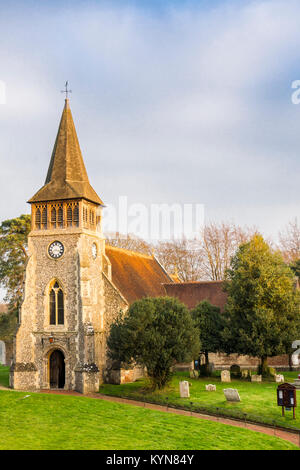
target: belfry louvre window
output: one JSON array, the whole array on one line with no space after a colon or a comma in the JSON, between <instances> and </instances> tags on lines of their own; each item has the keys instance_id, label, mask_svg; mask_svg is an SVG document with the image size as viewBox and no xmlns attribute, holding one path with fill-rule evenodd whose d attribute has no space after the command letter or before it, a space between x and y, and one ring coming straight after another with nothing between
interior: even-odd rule
<instances>
[{"instance_id":1,"label":"belfry louvre window","mask_svg":"<svg viewBox=\"0 0 300 470\"><path fill-rule=\"evenodd\" d=\"M78 204L74 207L73 212L73 222L74 226L79 226L79 208Z\"/></svg>"},{"instance_id":2,"label":"belfry louvre window","mask_svg":"<svg viewBox=\"0 0 300 470\"><path fill-rule=\"evenodd\" d=\"M36 211L35 216L35 224L37 229L40 229L41 227L41 213L39 207Z\"/></svg>"},{"instance_id":3,"label":"belfry louvre window","mask_svg":"<svg viewBox=\"0 0 300 470\"><path fill-rule=\"evenodd\" d=\"M47 228L47 208L45 208L47 207L43 208L42 213L42 228L45 229Z\"/></svg>"},{"instance_id":4,"label":"belfry louvre window","mask_svg":"<svg viewBox=\"0 0 300 470\"><path fill-rule=\"evenodd\" d=\"M58 209L58 215L57 219L58 227L61 228L63 227L63 208L60 206Z\"/></svg>"},{"instance_id":5,"label":"belfry louvre window","mask_svg":"<svg viewBox=\"0 0 300 470\"><path fill-rule=\"evenodd\" d=\"M55 281L54 284L50 290L49 297L50 322L51 325L64 325L64 295L63 291L61 287L57 281Z\"/></svg>"},{"instance_id":6,"label":"belfry louvre window","mask_svg":"<svg viewBox=\"0 0 300 470\"><path fill-rule=\"evenodd\" d=\"M57 218L56 209L55 207L52 207L51 212L51 226L52 228L56 228L56 222Z\"/></svg>"},{"instance_id":7,"label":"belfry louvre window","mask_svg":"<svg viewBox=\"0 0 300 470\"><path fill-rule=\"evenodd\" d=\"M72 226L72 207L70 206L68 206L67 211L67 224L68 226Z\"/></svg>"}]
</instances>

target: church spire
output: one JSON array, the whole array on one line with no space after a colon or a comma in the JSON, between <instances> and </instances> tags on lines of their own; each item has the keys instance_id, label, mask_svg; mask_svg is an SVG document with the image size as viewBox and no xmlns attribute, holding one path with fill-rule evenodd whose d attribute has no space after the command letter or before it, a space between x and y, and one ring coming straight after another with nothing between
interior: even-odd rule
<instances>
[{"instance_id":1,"label":"church spire","mask_svg":"<svg viewBox=\"0 0 300 470\"><path fill-rule=\"evenodd\" d=\"M28 202L32 203L37 202L73 199L85 199L99 205L104 205L90 184L84 163L79 144L71 112L68 98L66 98L64 107L56 139L51 158L45 184Z\"/></svg>"}]
</instances>

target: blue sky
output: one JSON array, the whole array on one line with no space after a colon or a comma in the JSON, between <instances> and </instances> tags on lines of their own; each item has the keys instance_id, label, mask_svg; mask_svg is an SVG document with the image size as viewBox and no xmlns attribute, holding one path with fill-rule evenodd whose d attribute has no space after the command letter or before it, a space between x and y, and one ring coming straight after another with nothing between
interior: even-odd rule
<instances>
[{"instance_id":1,"label":"blue sky","mask_svg":"<svg viewBox=\"0 0 300 470\"><path fill-rule=\"evenodd\" d=\"M149 203L204 203L206 219L231 220L242 225L255 225L264 233L275 237L288 221L299 215L300 107L291 103L291 82L300 78L300 4L297 0L247 1L87 1L1 2L0 27L0 79L6 83L7 99L5 105L0 105L0 220L14 217L29 210L26 202L44 182L63 105L62 85L68 78L72 90L71 107L84 157L92 185L106 203L115 203L119 195L127 195L130 202Z\"/></svg>"}]
</instances>

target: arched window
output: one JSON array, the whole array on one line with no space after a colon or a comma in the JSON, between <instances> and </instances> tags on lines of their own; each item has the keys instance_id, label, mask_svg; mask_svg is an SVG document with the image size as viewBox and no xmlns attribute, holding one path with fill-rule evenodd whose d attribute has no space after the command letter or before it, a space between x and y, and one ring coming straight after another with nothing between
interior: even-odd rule
<instances>
[{"instance_id":1,"label":"arched window","mask_svg":"<svg viewBox=\"0 0 300 470\"><path fill-rule=\"evenodd\" d=\"M49 297L50 322L51 325L64 325L64 296L63 291L61 287L57 281L54 282L50 290Z\"/></svg>"},{"instance_id":2,"label":"arched window","mask_svg":"<svg viewBox=\"0 0 300 470\"><path fill-rule=\"evenodd\" d=\"M56 228L56 208L54 207L52 207L51 212L51 224L52 228Z\"/></svg>"},{"instance_id":3,"label":"arched window","mask_svg":"<svg viewBox=\"0 0 300 470\"><path fill-rule=\"evenodd\" d=\"M63 208L60 206L58 209L58 227L62 228L63 226Z\"/></svg>"},{"instance_id":4,"label":"arched window","mask_svg":"<svg viewBox=\"0 0 300 470\"><path fill-rule=\"evenodd\" d=\"M43 208L42 213L42 225L43 229L46 229L47 227L47 208L45 208L47 207Z\"/></svg>"},{"instance_id":5,"label":"arched window","mask_svg":"<svg viewBox=\"0 0 300 470\"><path fill-rule=\"evenodd\" d=\"M72 226L72 208L73 207L69 206L67 208L67 224L68 226Z\"/></svg>"},{"instance_id":6,"label":"arched window","mask_svg":"<svg viewBox=\"0 0 300 470\"><path fill-rule=\"evenodd\" d=\"M39 208L36 210L35 217L36 228L39 229L41 228L41 213Z\"/></svg>"},{"instance_id":7,"label":"arched window","mask_svg":"<svg viewBox=\"0 0 300 470\"><path fill-rule=\"evenodd\" d=\"M79 225L79 211L78 202L77 205L76 204L73 210L73 225L78 227Z\"/></svg>"}]
</instances>

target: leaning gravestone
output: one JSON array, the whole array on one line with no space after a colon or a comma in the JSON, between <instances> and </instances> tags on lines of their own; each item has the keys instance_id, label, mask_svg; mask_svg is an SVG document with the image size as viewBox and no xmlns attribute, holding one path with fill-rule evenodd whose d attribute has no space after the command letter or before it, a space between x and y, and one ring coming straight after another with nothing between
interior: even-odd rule
<instances>
[{"instance_id":1,"label":"leaning gravestone","mask_svg":"<svg viewBox=\"0 0 300 470\"><path fill-rule=\"evenodd\" d=\"M189 373L190 377L191 378L195 378L193 379L199 378L199 372L197 370L193 369L192 371L191 369Z\"/></svg>"},{"instance_id":2,"label":"leaning gravestone","mask_svg":"<svg viewBox=\"0 0 300 470\"><path fill-rule=\"evenodd\" d=\"M189 390L189 382L187 381L181 381L179 382L180 390L180 397L183 398L188 398L190 397Z\"/></svg>"},{"instance_id":3,"label":"leaning gravestone","mask_svg":"<svg viewBox=\"0 0 300 470\"><path fill-rule=\"evenodd\" d=\"M223 391L227 401L236 402L241 402L240 397L237 389L227 388L229 389L223 389Z\"/></svg>"},{"instance_id":4,"label":"leaning gravestone","mask_svg":"<svg viewBox=\"0 0 300 470\"><path fill-rule=\"evenodd\" d=\"M275 382L279 383L280 382L284 382L284 376L280 374L275 374L274 379L275 377Z\"/></svg>"},{"instance_id":5,"label":"leaning gravestone","mask_svg":"<svg viewBox=\"0 0 300 470\"><path fill-rule=\"evenodd\" d=\"M262 382L262 375L251 375L251 381L254 382Z\"/></svg>"},{"instance_id":6,"label":"leaning gravestone","mask_svg":"<svg viewBox=\"0 0 300 470\"><path fill-rule=\"evenodd\" d=\"M223 370L221 373L221 382L231 382L230 373L231 372L227 370Z\"/></svg>"},{"instance_id":7,"label":"leaning gravestone","mask_svg":"<svg viewBox=\"0 0 300 470\"><path fill-rule=\"evenodd\" d=\"M209 384L204 387L206 387L206 391L216 391L216 385L210 384Z\"/></svg>"}]
</instances>

